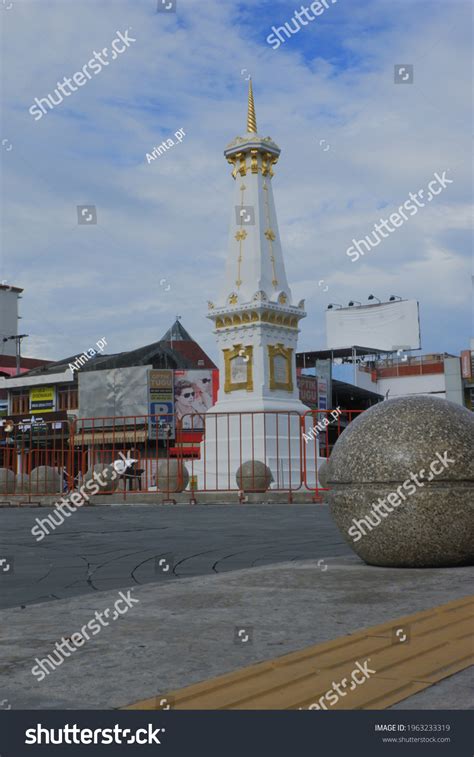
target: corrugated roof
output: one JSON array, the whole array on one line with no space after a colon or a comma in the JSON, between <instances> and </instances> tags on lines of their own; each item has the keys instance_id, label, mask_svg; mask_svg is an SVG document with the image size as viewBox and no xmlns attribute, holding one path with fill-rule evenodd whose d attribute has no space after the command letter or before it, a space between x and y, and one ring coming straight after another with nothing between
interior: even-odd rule
<instances>
[{"instance_id":1,"label":"corrugated roof","mask_svg":"<svg viewBox=\"0 0 474 757\"><path fill-rule=\"evenodd\" d=\"M177 319L172 327L167 331L162 340L153 343L130 351L126 351L108 355L104 354L97 354L81 367L81 372L144 365L151 365L156 369L164 368L177 369L205 368L211 369L216 367L214 363L191 337ZM58 361L49 363L40 367L36 367L22 375L29 376L39 376L65 372L71 364L84 353L78 353Z\"/></svg>"}]
</instances>

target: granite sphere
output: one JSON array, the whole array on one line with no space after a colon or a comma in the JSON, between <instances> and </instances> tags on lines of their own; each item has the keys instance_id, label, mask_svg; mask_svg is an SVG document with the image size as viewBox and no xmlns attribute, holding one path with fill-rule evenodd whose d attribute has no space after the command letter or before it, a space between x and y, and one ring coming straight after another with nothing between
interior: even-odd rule
<instances>
[{"instance_id":1,"label":"granite sphere","mask_svg":"<svg viewBox=\"0 0 474 757\"><path fill-rule=\"evenodd\" d=\"M454 403L428 396L408 396L385 401L362 413L344 431L335 444L328 464L327 477L330 490L327 494L331 514L347 542L366 563L385 567L443 567L473 564L474 557L474 413Z\"/></svg>"},{"instance_id":2,"label":"granite sphere","mask_svg":"<svg viewBox=\"0 0 474 757\"><path fill-rule=\"evenodd\" d=\"M324 461L319 462L317 471L319 486L325 489L328 487L328 477L327 464L327 460L322 460Z\"/></svg>"},{"instance_id":3,"label":"granite sphere","mask_svg":"<svg viewBox=\"0 0 474 757\"><path fill-rule=\"evenodd\" d=\"M250 460L243 463L238 469L236 473L236 480L239 490L250 493L267 491L270 483L274 480L270 468L261 461L255 460Z\"/></svg>"},{"instance_id":4,"label":"granite sphere","mask_svg":"<svg viewBox=\"0 0 474 757\"><path fill-rule=\"evenodd\" d=\"M171 459L163 459L158 462L157 469L157 489L162 492L170 492L179 493L187 488L189 481L189 474L187 468L181 460Z\"/></svg>"},{"instance_id":5,"label":"granite sphere","mask_svg":"<svg viewBox=\"0 0 474 757\"><path fill-rule=\"evenodd\" d=\"M83 484L85 485L89 480L93 479L99 489L99 493L112 493L117 489L119 481L119 477L116 473L114 466L112 464L96 463L92 468L88 469L84 477ZM97 477L97 473L102 476L100 482Z\"/></svg>"},{"instance_id":6,"label":"granite sphere","mask_svg":"<svg viewBox=\"0 0 474 757\"><path fill-rule=\"evenodd\" d=\"M49 466L39 466L31 470L30 477L30 487L32 493L43 494L56 494L61 492L61 477L58 472L57 469Z\"/></svg>"},{"instance_id":7,"label":"granite sphere","mask_svg":"<svg viewBox=\"0 0 474 757\"><path fill-rule=\"evenodd\" d=\"M0 468L0 494L10 494L15 492L16 478L15 473L11 469L5 468Z\"/></svg>"}]
</instances>

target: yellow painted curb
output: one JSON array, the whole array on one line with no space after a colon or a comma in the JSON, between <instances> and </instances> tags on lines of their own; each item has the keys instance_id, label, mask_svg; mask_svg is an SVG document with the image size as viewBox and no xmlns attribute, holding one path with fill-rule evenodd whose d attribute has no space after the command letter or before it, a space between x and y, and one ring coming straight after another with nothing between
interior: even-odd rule
<instances>
[{"instance_id":1,"label":"yellow painted curb","mask_svg":"<svg viewBox=\"0 0 474 757\"><path fill-rule=\"evenodd\" d=\"M384 709L473 664L474 595L401 618L264 662L256 664L174 691L141 701L123 708L144 710L167 709L217 710L226 709L267 710L306 709L313 704L315 709ZM334 684L344 680L351 681L351 672L367 660L369 669L376 671L358 685L353 684L334 703L329 704L325 696L329 690L334 691Z\"/></svg>"}]
</instances>

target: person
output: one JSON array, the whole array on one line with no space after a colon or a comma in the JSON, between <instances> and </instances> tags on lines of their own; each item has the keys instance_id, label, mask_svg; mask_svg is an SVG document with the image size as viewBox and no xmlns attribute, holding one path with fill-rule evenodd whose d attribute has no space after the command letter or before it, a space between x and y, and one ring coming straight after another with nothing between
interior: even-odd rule
<instances>
[{"instance_id":1,"label":"person","mask_svg":"<svg viewBox=\"0 0 474 757\"><path fill-rule=\"evenodd\" d=\"M193 379L196 395L194 405L195 409L200 412L205 412L213 405L212 390L212 384L211 371L206 371L201 373L197 373L193 372Z\"/></svg>"},{"instance_id":2,"label":"person","mask_svg":"<svg viewBox=\"0 0 474 757\"><path fill-rule=\"evenodd\" d=\"M174 390L175 396L175 407L176 419L181 422L181 428L186 429L196 429L196 422L198 423L198 427L202 429L203 423L200 416L195 418L197 410L194 405L196 397L196 390L194 384L184 378L176 382Z\"/></svg>"}]
</instances>

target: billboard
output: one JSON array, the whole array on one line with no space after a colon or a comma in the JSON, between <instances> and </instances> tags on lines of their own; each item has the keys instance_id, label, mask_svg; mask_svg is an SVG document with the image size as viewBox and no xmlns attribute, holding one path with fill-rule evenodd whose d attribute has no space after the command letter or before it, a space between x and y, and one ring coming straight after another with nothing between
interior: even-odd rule
<instances>
[{"instance_id":1,"label":"billboard","mask_svg":"<svg viewBox=\"0 0 474 757\"><path fill-rule=\"evenodd\" d=\"M54 410L55 389L51 386L47 386L45 387L39 387L30 389L29 394L29 401L30 413L46 413L53 412Z\"/></svg>"},{"instance_id":2,"label":"billboard","mask_svg":"<svg viewBox=\"0 0 474 757\"><path fill-rule=\"evenodd\" d=\"M215 403L217 399L218 379L218 370L207 370L191 369L189 370L174 370L174 394L176 419L181 421L182 429L204 430L204 420L203 416ZM190 414L199 414L193 416Z\"/></svg>"},{"instance_id":3,"label":"billboard","mask_svg":"<svg viewBox=\"0 0 474 757\"><path fill-rule=\"evenodd\" d=\"M149 411L150 415L149 424L149 439L166 439L175 437L174 408L174 398L173 394L174 388L173 375L173 371L168 369L153 369L149 371Z\"/></svg>"},{"instance_id":4,"label":"billboard","mask_svg":"<svg viewBox=\"0 0 474 757\"><path fill-rule=\"evenodd\" d=\"M85 419L131 416L124 420L125 425L134 425L137 420L134 416L147 416L149 412L148 371L151 366L133 366L120 368L99 370L79 371L78 375L79 399L79 409L78 418ZM92 421L87 421L81 425L84 428L92 426Z\"/></svg>"},{"instance_id":5,"label":"billboard","mask_svg":"<svg viewBox=\"0 0 474 757\"><path fill-rule=\"evenodd\" d=\"M325 379L319 378L317 379L318 395L318 403L319 409L323 410L328 409L328 381Z\"/></svg>"},{"instance_id":6,"label":"billboard","mask_svg":"<svg viewBox=\"0 0 474 757\"><path fill-rule=\"evenodd\" d=\"M421 347L419 318L419 305L417 300L401 300L392 302L370 305L326 310L326 327L327 349L337 349L358 346L390 352L400 350L418 349Z\"/></svg>"},{"instance_id":7,"label":"billboard","mask_svg":"<svg viewBox=\"0 0 474 757\"><path fill-rule=\"evenodd\" d=\"M301 375L297 377L297 384L299 391L299 395L301 402L313 409L317 409L318 405L317 380L314 376Z\"/></svg>"}]
</instances>

